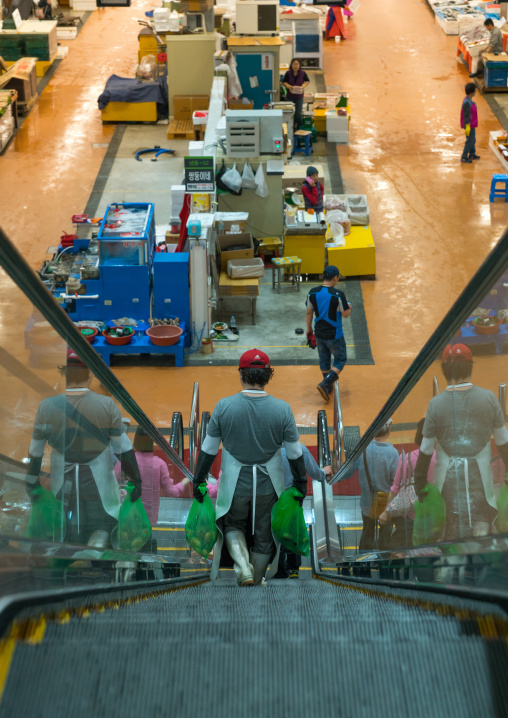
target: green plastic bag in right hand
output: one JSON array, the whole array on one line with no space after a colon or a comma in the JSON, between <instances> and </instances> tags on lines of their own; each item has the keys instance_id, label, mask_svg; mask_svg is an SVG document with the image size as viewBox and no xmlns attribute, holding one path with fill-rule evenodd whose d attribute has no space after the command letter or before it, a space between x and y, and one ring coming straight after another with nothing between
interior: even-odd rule
<instances>
[{"instance_id":1,"label":"green plastic bag in right hand","mask_svg":"<svg viewBox=\"0 0 508 718\"><path fill-rule=\"evenodd\" d=\"M303 498L303 494L293 487L284 491L272 509L272 531L275 537L285 548L294 553L300 555L305 556L309 556L309 537L302 507L297 499Z\"/></svg>"},{"instance_id":2,"label":"green plastic bag in right hand","mask_svg":"<svg viewBox=\"0 0 508 718\"><path fill-rule=\"evenodd\" d=\"M413 533L413 545L415 546L434 543L442 540L446 525L446 508L445 503L438 488L432 484L427 484L419 494L423 499L416 502L415 507L415 517Z\"/></svg>"}]
</instances>

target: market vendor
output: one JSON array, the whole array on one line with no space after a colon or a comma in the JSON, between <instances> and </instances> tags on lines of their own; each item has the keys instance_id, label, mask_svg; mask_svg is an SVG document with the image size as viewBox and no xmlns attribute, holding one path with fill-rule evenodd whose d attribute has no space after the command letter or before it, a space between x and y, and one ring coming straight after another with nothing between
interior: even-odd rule
<instances>
[{"instance_id":1,"label":"market vendor","mask_svg":"<svg viewBox=\"0 0 508 718\"><path fill-rule=\"evenodd\" d=\"M276 556L276 547L271 528L271 510L284 490L284 474L280 448L285 447L294 485L305 497L307 489L306 469L298 432L290 406L285 402L270 396L264 389L274 374L268 356L256 348L242 354L239 365L241 392L218 401L207 428L207 434L199 453L194 479L194 497L202 503L203 498L199 485L205 483L222 441L221 476L217 493L216 516L219 537L214 549L211 577L215 581L219 572L223 541L233 561L238 585L243 586L262 583L269 564Z\"/></svg>"},{"instance_id":2,"label":"market vendor","mask_svg":"<svg viewBox=\"0 0 508 718\"><path fill-rule=\"evenodd\" d=\"M295 115L294 119L295 129L298 129L301 123L304 97L304 89L309 83L309 78L302 68L299 60L295 58L291 61L290 68L285 74L283 78L283 85L288 91L287 98L295 104Z\"/></svg>"},{"instance_id":3,"label":"market vendor","mask_svg":"<svg viewBox=\"0 0 508 718\"><path fill-rule=\"evenodd\" d=\"M35 419L29 453L30 461L28 475L37 477L36 485L26 489L36 501L38 496L32 492L38 486L43 454L47 442L51 447L50 487L52 492L65 505L66 526L61 528L66 532L65 539L70 542L86 544L103 548L111 545L111 534L117 525L120 508L120 492L113 468L112 450L120 459L123 474L135 485L130 497L133 502L141 496L141 478L132 445L123 428L121 413L113 400L89 390L93 375L73 350L68 349L67 365L61 369L66 378L66 393L46 398L39 405Z\"/></svg>"},{"instance_id":4,"label":"market vendor","mask_svg":"<svg viewBox=\"0 0 508 718\"><path fill-rule=\"evenodd\" d=\"M493 392L476 386L472 382L473 358L470 350L465 344L458 344L446 346L442 356L441 367L448 385L445 390L430 401L423 429L423 437L416 465L414 479L415 489L421 501L425 501L425 491L428 471L436 442L436 462L434 472L434 483L440 491L446 506L446 524L444 540L453 540L491 534L497 514L496 500L491 465L491 435L494 440L506 468L508 468L508 432L505 426L505 419L498 400Z\"/></svg>"},{"instance_id":5,"label":"market vendor","mask_svg":"<svg viewBox=\"0 0 508 718\"><path fill-rule=\"evenodd\" d=\"M503 53L503 39L501 30L495 26L491 18L487 18L484 23L484 25L490 33L489 45L486 50L482 54L482 56L488 53L491 53L495 55L499 55ZM478 64L478 70L474 73L470 73L469 77L473 78L478 76L483 75L484 63L483 59L479 59Z\"/></svg>"},{"instance_id":6,"label":"market vendor","mask_svg":"<svg viewBox=\"0 0 508 718\"><path fill-rule=\"evenodd\" d=\"M305 209L307 212L310 208L316 212L323 212L323 204L324 186L319 180L319 174L317 169L313 166L308 166L306 173L306 178L302 185L302 192L304 197Z\"/></svg>"}]
</instances>

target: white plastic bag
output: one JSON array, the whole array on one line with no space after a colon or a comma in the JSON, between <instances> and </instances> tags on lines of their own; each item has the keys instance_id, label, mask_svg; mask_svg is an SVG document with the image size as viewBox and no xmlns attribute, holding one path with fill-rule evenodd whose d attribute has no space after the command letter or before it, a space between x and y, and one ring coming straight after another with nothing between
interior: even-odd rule
<instances>
[{"instance_id":1,"label":"white plastic bag","mask_svg":"<svg viewBox=\"0 0 508 718\"><path fill-rule=\"evenodd\" d=\"M256 185L257 187L255 191L256 195L265 198L269 196L269 192L264 173L262 163L260 163L255 176Z\"/></svg>"},{"instance_id":2,"label":"white plastic bag","mask_svg":"<svg viewBox=\"0 0 508 718\"><path fill-rule=\"evenodd\" d=\"M242 178L236 167L236 162L232 168L228 169L221 177L222 182L233 192L240 193L242 186Z\"/></svg>"},{"instance_id":3,"label":"white plastic bag","mask_svg":"<svg viewBox=\"0 0 508 718\"><path fill-rule=\"evenodd\" d=\"M343 212L339 210L334 210L326 212L326 219L327 223L332 224L332 223L339 224L342 226L345 236L349 235L351 231L351 221L347 213Z\"/></svg>"},{"instance_id":4,"label":"white plastic bag","mask_svg":"<svg viewBox=\"0 0 508 718\"><path fill-rule=\"evenodd\" d=\"M347 208L346 201L336 195L329 195L324 198L324 209L329 210L339 210L347 213Z\"/></svg>"},{"instance_id":5,"label":"white plastic bag","mask_svg":"<svg viewBox=\"0 0 508 718\"><path fill-rule=\"evenodd\" d=\"M245 161L242 177L242 187L246 189L256 189L257 185L255 177L252 169L249 163Z\"/></svg>"},{"instance_id":6,"label":"white plastic bag","mask_svg":"<svg viewBox=\"0 0 508 718\"><path fill-rule=\"evenodd\" d=\"M327 243L333 243L333 246L340 247L345 246L346 242L344 235L344 229L342 225L338 223L331 222L327 224L327 229L325 237Z\"/></svg>"},{"instance_id":7,"label":"white plastic bag","mask_svg":"<svg viewBox=\"0 0 508 718\"><path fill-rule=\"evenodd\" d=\"M137 68L136 75L139 79L149 80L153 80L154 78L157 61L154 55L149 54L143 57Z\"/></svg>"}]
</instances>

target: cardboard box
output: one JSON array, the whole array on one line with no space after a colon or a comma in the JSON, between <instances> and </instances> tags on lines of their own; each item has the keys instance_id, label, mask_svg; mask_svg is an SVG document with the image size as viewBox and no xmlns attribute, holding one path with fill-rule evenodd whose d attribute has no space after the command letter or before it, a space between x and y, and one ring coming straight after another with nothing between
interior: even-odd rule
<instances>
[{"instance_id":1,"label":"cardboard box","mask_svg":"<svg viewBox=\"0 0 508 718\"><path fill-rule=\"evenodd\" d=\"M242 279L260 277L264 277L264 264L262 258L256 257L258 258L242 259L228 260L227 265L227 270L228 276L234 279Z\"/></svg>"},{"instance_id":2,"label":"cardboard box","mask_svg":"<svg viewBox=\"0 0 508 718\"><path fill-rule=\"evenodd\" d=\"M234 232L238 234L238 228L242 234L247 232L247 225L248 213L240 212L236 213L215 213L215 225L217 229L220 223L222 223L224 231L220 234L226 235L230 235L234 226ZM230 218L225 220L223 214L227 214ZM238 215L236 217L232 215Z\"/></svg>"},{"instance_id":3,"label":"cardboard box","mask_svg":"<svg viewBox=\"0 0 508 718\"><path fill-rule=\"evenodd\" d=\"M175 244L175 245L179 243L179 234L170 232L171 231L166 231L165 236L165 240L166 244L170 245Z\"/></svg>"},{"instance_id":4,"label":"cardboard box","mask_svg":"<svg viewBox=\"0 0 508 718\"><path fill-rule=\"evenodd\" d=\"M182 12L195 12L199 13L208 11L214 7L214 0L181 0L180 3Z\"/></svg>"},{"instance_id":5,"label":"cardboard box","mask_svg":"<svg viewBox=\"0 0 508 718\"><path fill-rule=\"evenodd\" d=\"M0 77L0 88L16 90L18 94L18 102L21 104L29 103L32 98L38 94L37 87L36 66L36 62L35 58L22 58L14 63L5 74Z\"/></svg>"},{"instance_id":6,"label":"cardboard box","mask_svg":"<svg viewBox=\"0 0 508 718\"><path fill-rule=\"evenodd\" d=\"M207 110L209 106L209 97L205 95L175 95L173 99L174 105L174 120L181 121L192 119L193 112L197 110Z\"/></svg>"},{"instance_id":7,"label":"cardboard box","mask_svg":"<svg viewBox=\"0 0 508 718\"><path fill-rule=\"evenodd\" d=\"M221 271L227 271L227 262L230 260L254 258L254 247L251 234L248 233L230 235L218 235L217 240L217 245L220 256L220 261ZM229 249L232 247L242 247L238 249Z\"/></svg>"},{"instance_id":8,"label":"cardboard box","mask_svg":"<svg viewBox=\"0 0 508 718\"><path fill-rule=\"evenodd\" d=\"M254 101L243 102L237 99L235 100L230 100L228 104L228 109L235 110L254 110Z\"/></svg>"}]
</instances>

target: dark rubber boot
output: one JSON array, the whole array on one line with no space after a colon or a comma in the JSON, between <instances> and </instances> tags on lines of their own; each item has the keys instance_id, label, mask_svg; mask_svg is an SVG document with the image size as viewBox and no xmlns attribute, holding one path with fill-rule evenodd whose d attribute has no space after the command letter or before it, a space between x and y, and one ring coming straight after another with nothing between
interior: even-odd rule
<instances>
[{"instance_id":1,"label":"dark rubber boot","mask_svg":"<svg viewBox=\"0 0 508 718\"><path fill-rule=\"evenodd\" d=\"M331 370L325 377L321 383L316 387L325 401L329 401L329 393L332 387L334 382L339 378L335 371Z\"/></svg>"}]
</instances>

